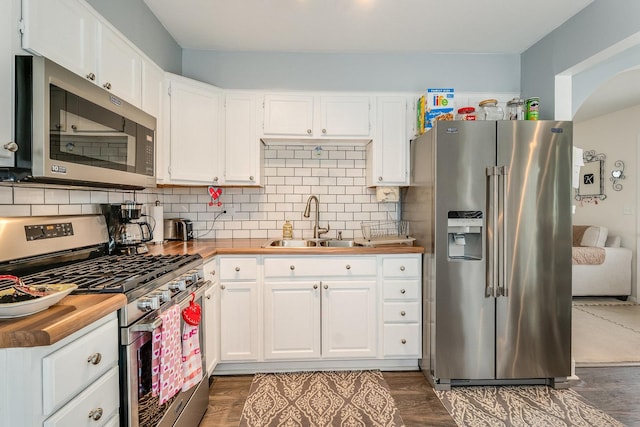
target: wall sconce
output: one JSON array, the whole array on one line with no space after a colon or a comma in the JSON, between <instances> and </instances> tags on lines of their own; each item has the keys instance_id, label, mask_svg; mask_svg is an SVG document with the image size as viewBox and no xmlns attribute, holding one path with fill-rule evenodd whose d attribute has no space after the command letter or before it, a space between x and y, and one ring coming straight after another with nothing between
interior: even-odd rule
<instances>
[{"instance_id":1,"label":"wall sconce","mask_svg":"<svg viewBox=\"0 0 640 427\"><path fill-rule=\"evenodd\" d=\"M619 160L614 163L615 169L612 170L610 179L612 183L613 190L617 191L621 191L623 187L618 181L625 179L624 170L624 165L623 161Z\"/></svg>"}]
</instances>

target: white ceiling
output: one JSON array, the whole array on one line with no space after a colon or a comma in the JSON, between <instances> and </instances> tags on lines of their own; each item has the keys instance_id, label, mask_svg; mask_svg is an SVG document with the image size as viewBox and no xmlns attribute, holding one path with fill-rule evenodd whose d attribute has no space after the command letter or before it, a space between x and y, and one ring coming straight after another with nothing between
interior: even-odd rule
<instances>
[{"instance_id":1,"label":"white ceiling","mask_svg":"<svg viewBox=\"0 0 640 427\"><path fill-rule=\"evenodd\" d=\"M379 0L143 0L182 48L188 49L248 51L368 53L379 52L450 52L473 53L521 53L593 1L585 0Z\"/></svg>"}]
</instances>

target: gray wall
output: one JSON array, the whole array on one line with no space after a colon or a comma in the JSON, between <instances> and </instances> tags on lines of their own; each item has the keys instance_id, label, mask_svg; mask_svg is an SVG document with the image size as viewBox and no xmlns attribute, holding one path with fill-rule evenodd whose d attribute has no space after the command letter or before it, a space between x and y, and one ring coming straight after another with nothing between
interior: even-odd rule
<instances>
[{"instance_id":1,"label":"gray wall","mask_svg":"<svg viewBox=\"0 0 640 427\"><path fill-rule=\"evenodd\" d=\"M540 96L540 119L554 119L554 98L555 76L560 73L628 37L640 31L640 0L595 0L593 3L528 49L521 56L522 73L521 78L521 93L523 97Z\"/></svg>"},{"instance_id":2,"label":"gray wall","mask_svg":"<svg viewBox=\"0 0 640 427\"><path fill-rule=\"evenodd\" d=\"M452 87L461 92L520 92L520 55L502 54L342 54L231 52L194 50L184 49L183 54L183 75L224 88L243 89L325 90L348 91L420 91L436 87Z\"/></svg>"},{"instance_id":3,"label":"gray wall","mask_svg":"<svg viewBox=\"0 0 640 427\"><path fill-rule=\"evenodd\" d=\"M86 0L90 5L105 18L158 65L166 71L178 74L182 73L182 49L142 0Z\"/></svg>"}]
</instances>

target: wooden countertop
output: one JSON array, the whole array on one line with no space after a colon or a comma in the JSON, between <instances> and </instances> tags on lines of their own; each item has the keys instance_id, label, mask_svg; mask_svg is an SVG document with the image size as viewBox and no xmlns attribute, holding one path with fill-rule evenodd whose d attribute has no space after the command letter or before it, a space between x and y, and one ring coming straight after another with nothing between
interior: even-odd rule
<instances>
[{"instance_id":1,"label":"wooden countertop","mask_svg":"<svg viewBox=\"0 0 640 427\"><path fill-rule=\"evenodd\" d=\"M159 245L149 245L149 254L176 254L199 253L204 259L219 255L303 255L351 255L384 254L423 253L425 249L421 246L393 245L375 247L328 248L324 247L316 248L285 248L281 247L267 248L261 246L271 239L198 239L185 242L179 241L172 241Z\"/></svg>"},{"instance_id":2,"label":"wooden countertop","mask_svg":"<svg viewBox=\"0 0 640 427\"><path fill-rule=\"evenodd\" d=\"M8 319L0 319L0 348L47 346L55 343L103 317L125 306L127 301L124 294L94 294L92 295L68 295L44 311L20 318Z\"/></svg>"}]
</instances>

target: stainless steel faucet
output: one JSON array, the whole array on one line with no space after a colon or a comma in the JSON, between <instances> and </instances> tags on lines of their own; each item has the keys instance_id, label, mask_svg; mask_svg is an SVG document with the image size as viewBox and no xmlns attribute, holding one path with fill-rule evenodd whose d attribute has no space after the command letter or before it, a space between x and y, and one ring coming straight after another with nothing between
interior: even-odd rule
<instances>
[{"instance_id":1,"label":"stainless steel faucet","mask_svg":"<svg viewBox=\"0 0 640 427\"><path fill-rule=\"evenodd\" d=\"M312 195L308 198L305 210L303 214L304 217L309 218L310 214L311 201L314 200L315 202L315 217L313 229L313 238L318 239L321 234L327 233L330 229L329 225L328 223L327 228L323 228L319 227L319 203L318 198L314 195Z\"/></svg>"}]
</instances>

